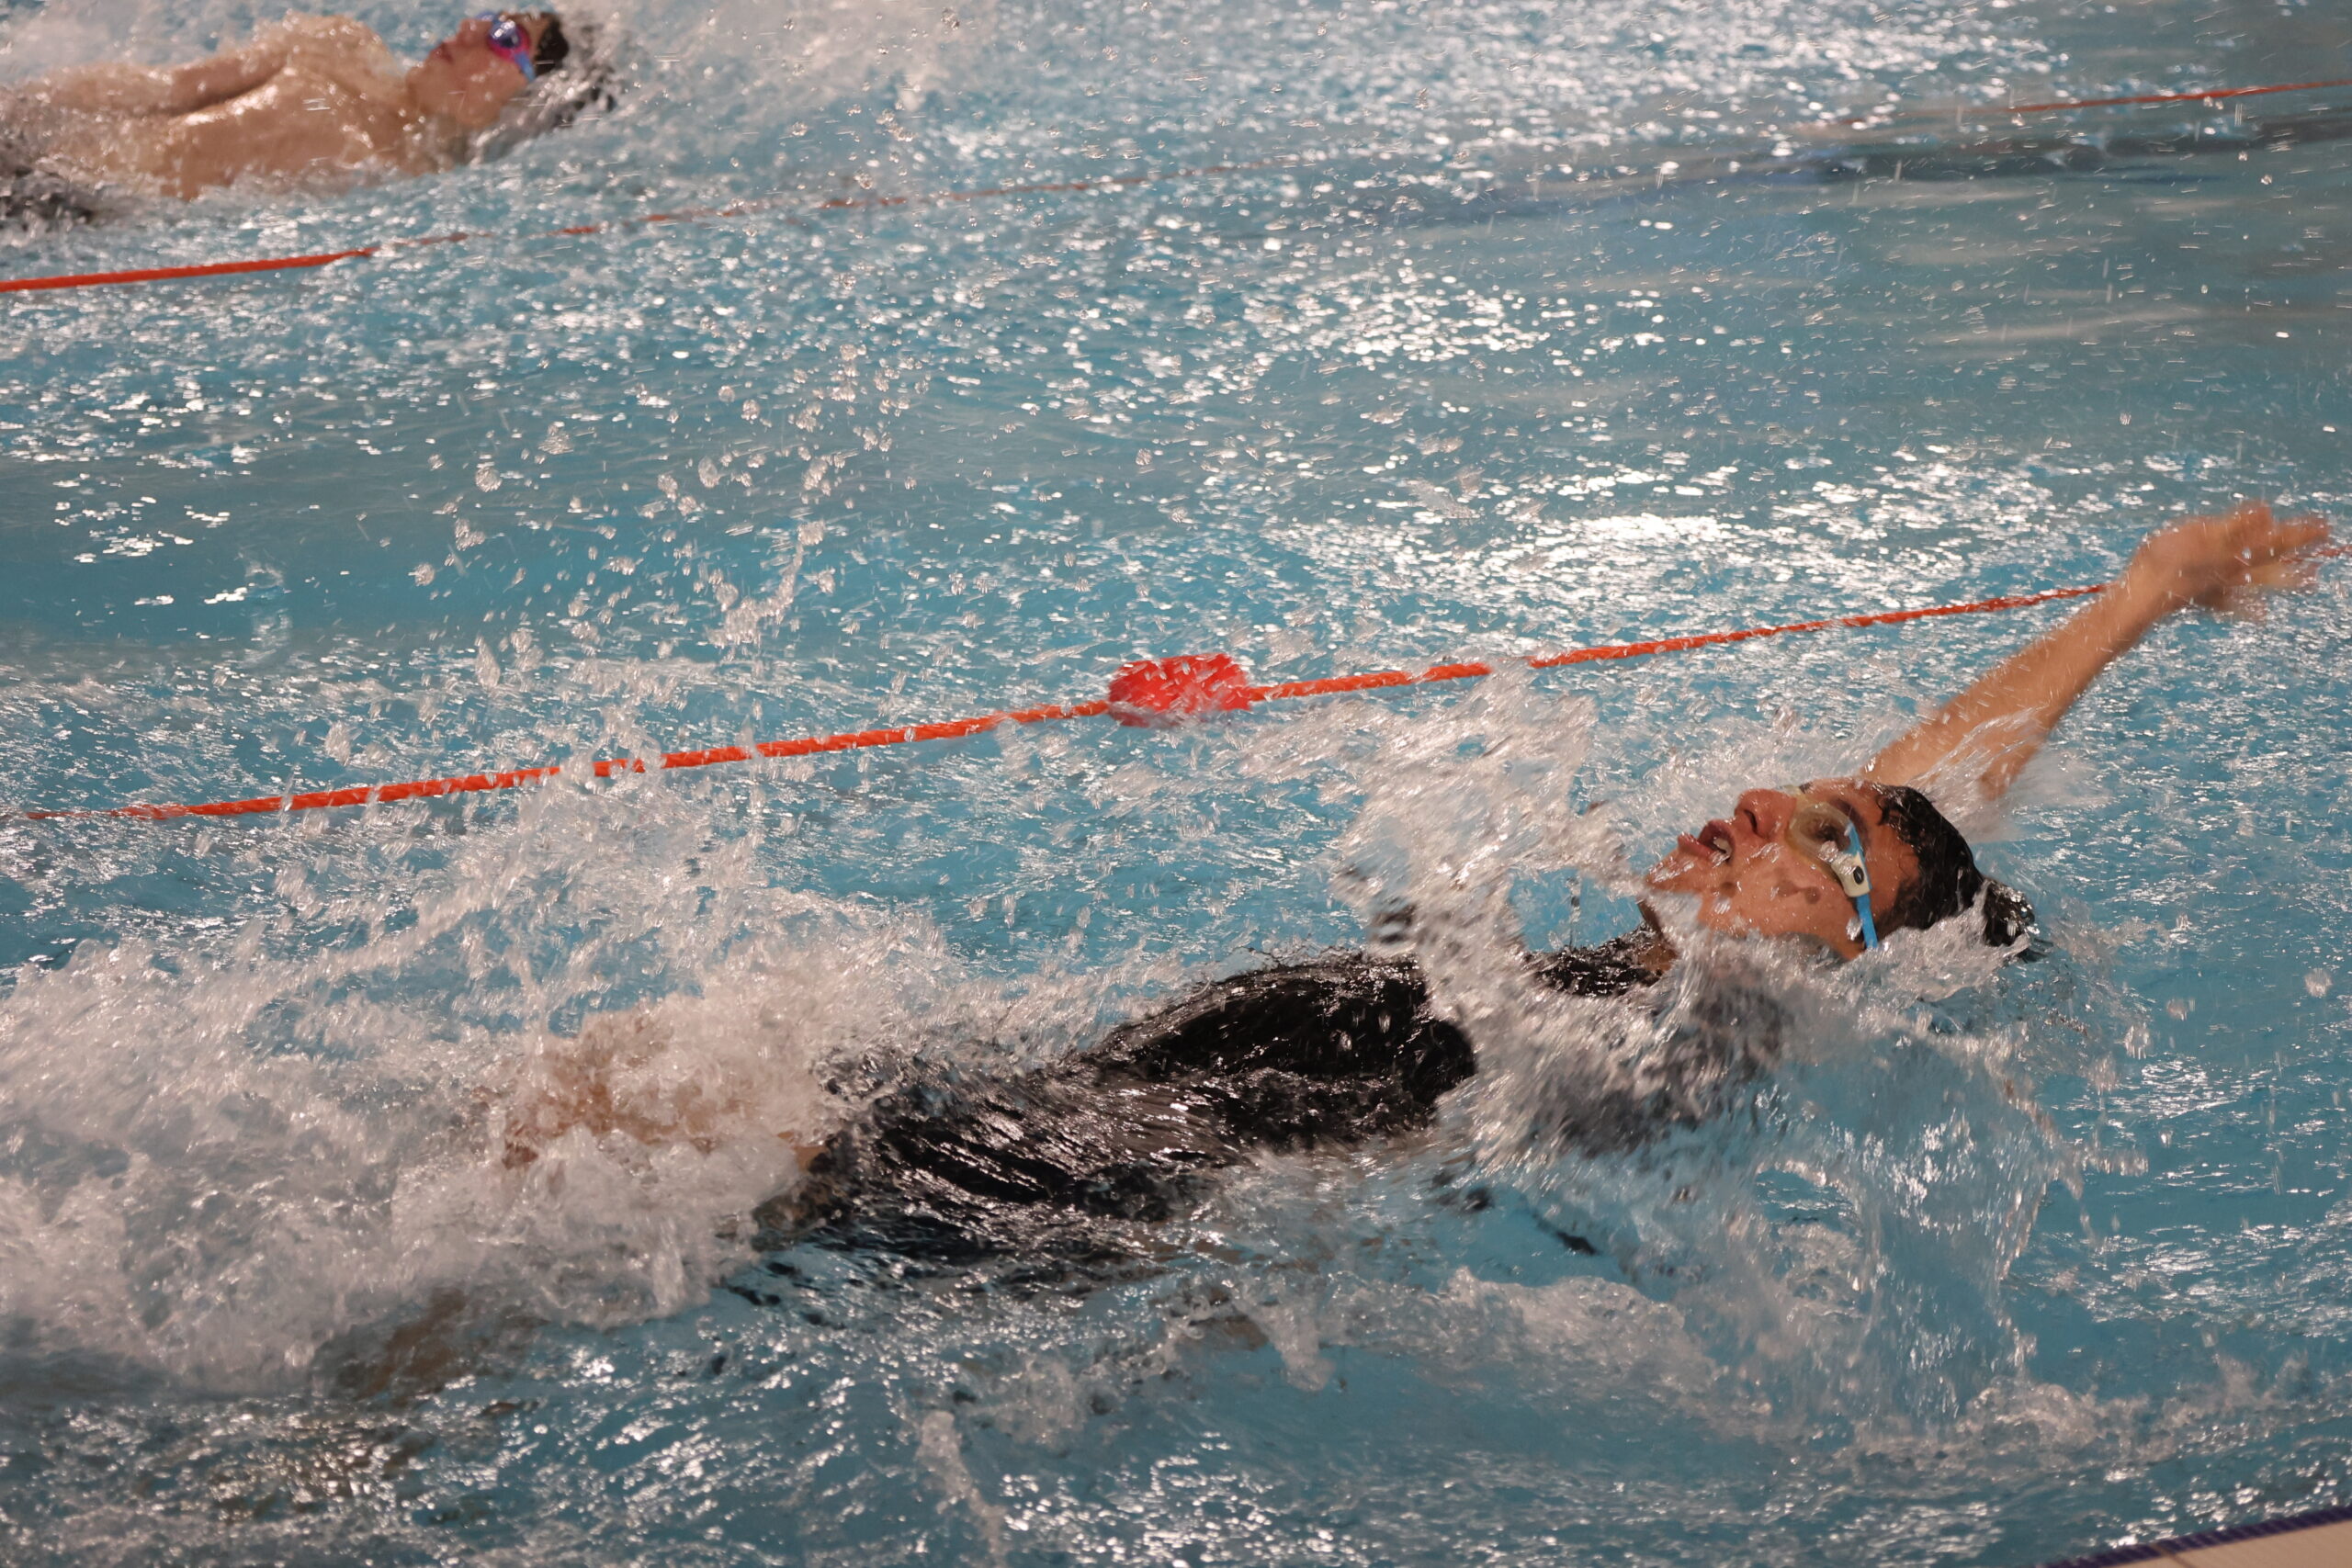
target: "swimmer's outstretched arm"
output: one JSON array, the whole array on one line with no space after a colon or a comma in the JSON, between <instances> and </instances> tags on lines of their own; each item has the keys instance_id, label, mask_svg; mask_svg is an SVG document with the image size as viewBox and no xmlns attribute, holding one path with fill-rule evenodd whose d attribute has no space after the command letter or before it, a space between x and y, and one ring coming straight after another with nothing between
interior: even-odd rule
<instances>
[{"instance_id":1,"label":"swimmer's outstretched arm","mask_svg":"<svg viewBox=\"0 0 2352 1568\"><path fill-rule=\"evenodd\" d=\"M22 101L61 110L135 118L187 114L230 100L266 83L283 68L292 49L306 40L349 48L355 29L373 41L375 34L359 24L345 17L293 17L263 30L244 46L179 66L147 66L116 62L63 69L24 85L14 95Z\"/></svg>"},{"instance_id":2,"label":"swimmer's outstretched arm","mask_svg":"<svg viewBox=\"0 0 2352 1568\"><path fill-rule=\"evenodd\" d=\"M252 45L175 68L109 62L68 68L37 79L17 91L25 100L55 109L131 118L187 114L237 96L269 80L283 65L287 47L282 40L258 40Z\"/></svg>"},{"instance_id":3,"label":"swimmer's outstretched arm","mask_svg":"<svg viewBox=\"0 0 2352 1568\"><path fill-rule=\"evenodd\" d=\"M2252 604L2254 590L2308 587L2313 570L2308 554L2328 537L2328 526L2313 515L2275 518L2267 503L2253 501L2224 513L2184 519L2148 536L2114 585L2054 629L1995 668L1928 718L1879 752L1866 776L1887 784L1940 784L1950 791L1973 785L1985 800L1998 799L2093 679L2165 616L2190 605L2226 611Z\"/></svg>"}]
</instances>

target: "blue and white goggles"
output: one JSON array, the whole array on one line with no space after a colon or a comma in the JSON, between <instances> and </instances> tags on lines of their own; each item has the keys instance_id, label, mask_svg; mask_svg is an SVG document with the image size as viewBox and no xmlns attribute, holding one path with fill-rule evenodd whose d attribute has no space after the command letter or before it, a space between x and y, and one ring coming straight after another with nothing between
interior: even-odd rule
<instances>
[{"instance_id":1,"label":"blue and white goggles","mask_svg":"<svg viewBox=\"0 0 2352 1568\"><path fill-rule=\"evenodd\" d=\"M1850 931L1860 939L1866 950L1876 950L1880 944L1871 908L1871 883L1865 857L1863 838L1858 823L1841 805L1806 796L1801 788L1791 791L1805 800L1792 817L1783 837L1792 849L1824 864L1854 905L1857 919Z\"/></svg>"}]
</instances>

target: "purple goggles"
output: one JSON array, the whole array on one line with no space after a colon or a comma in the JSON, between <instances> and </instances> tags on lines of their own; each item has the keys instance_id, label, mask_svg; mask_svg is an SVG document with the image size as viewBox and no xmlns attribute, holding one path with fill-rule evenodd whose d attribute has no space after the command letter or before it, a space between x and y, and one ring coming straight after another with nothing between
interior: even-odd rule
<instances>
[{"instance_id":1,"label":"purple goggles","mask_svg":"<svg viewBox=\"0 0 2352 1568\"><path fill-rule=\"evenodd\" d=\"M478 13L476 18L491 23L486 39L487 47L517 68L527 81L536 80L537 71L532 57L532 40L518 22L510 17L495 12Z\"/></svg>"}]
</instances>

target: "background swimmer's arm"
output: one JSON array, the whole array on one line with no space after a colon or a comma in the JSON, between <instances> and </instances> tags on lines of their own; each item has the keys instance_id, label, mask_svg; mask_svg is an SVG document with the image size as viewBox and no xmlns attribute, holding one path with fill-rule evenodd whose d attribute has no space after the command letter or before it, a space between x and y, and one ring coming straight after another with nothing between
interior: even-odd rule
<instances>
[{"instance_id":1,"label":"background swimmer's arm","mask_svg":"<svg viewBox=\"0 0 2352 1568\"><path fill-rule=\"evenodd\" d=\"M61 70L26 84L17 94L23 101L55 109L84 113L139 117L167 112L171 98L172 69L112 62Z\"/></svg>"},{"instance_id":2,"label":"background swimmer's arm","mask_svg":"<svg viewBox=\"0 0 2352 1568\"><path fill-rule=\"evenodd\" d=\"M141 117L187 114L234 98L266 82L283 67L290 49L304 29L290 25L271 28L245 46L177 67L107 62L62 70L28 84L21 92L28 99L56 109L127 117Z\"/></svg>"},{"instance_id":3,"label":"background swimmer's arm","mask_svg":"<svg viewBox=\"0 0 2352 1568\"><path fill-rule=\"evenodd\" d=\"M2070 707L2103 670L2168 615L2192 604L2224 611L2254 609L2258 589L2307 587L2312 572L2308 552L2327 538L2328 527L2313 515L2275 519L2266 502L2247 502L2226 513L2185 519L2144 539L2116 584L2057 627L2005 661L1880 753L1866 776L1889 784L1942 784L1947 789L1971 782L1987 801L2001 796Z\"/></svg>"}]
</instances>

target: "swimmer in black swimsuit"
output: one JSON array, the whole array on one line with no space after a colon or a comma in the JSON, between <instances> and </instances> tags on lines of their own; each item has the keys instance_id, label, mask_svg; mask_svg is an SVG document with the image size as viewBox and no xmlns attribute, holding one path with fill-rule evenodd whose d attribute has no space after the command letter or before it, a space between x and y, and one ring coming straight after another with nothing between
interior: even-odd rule
<instances>
[{"instance_id":1,"label":"swimmer in black swimsuit","mask_svg":"<svg viewBox=\"0 0 2352 1568\"><path fill-rule=\"evenodd\" d=\"M1174 1213L1204 1173L1264 1152L1345 1146L1426 1127L1442 1098L1478 1071L1476 1042L1433 1007L1426 976L1410 957L1347 953L1219 979L1050 1066L991 1080L902 1084L804 1156L808 1183L760 1213L766 1240L813 1239L949 1258L1093 1246L1104 1222L1152 1222ZM1964 918L1992 944L2016 945L2031 918L2022 899L1983 875L1965 840L1918 785L1986 801L1999 796L2091 680L2164 617L2190 604L2222 609L2263 588L2302 586L2327 528L2313 518L2278 519L2257 502L2220 516L2188 519L2148 537L2117 584L1880 752L1863 775L1745 793L1731 814L1683 837L1646 880L1659 899L1682 898L1699 928L1795 942L1842 962L1890 934ZM1768 999L1720 989L1680 1000L1642 1059L1593 1081L1546 1086L1540 1115L1561 1149L1615 1153L1713 1115L1737 1084L1771 1066L1781 1024ZM1648 928L1596 947L1529 956L1529 978L1557 994L1664 1002L1676 955L1668 922L1647 906ZM576 1080L563 1093L509 1115L507 1162L528 1164L548 1138L576 1125L655 1143L698 1134L621 1111L598 1085Z\"/></svg>"}]
</instances>

